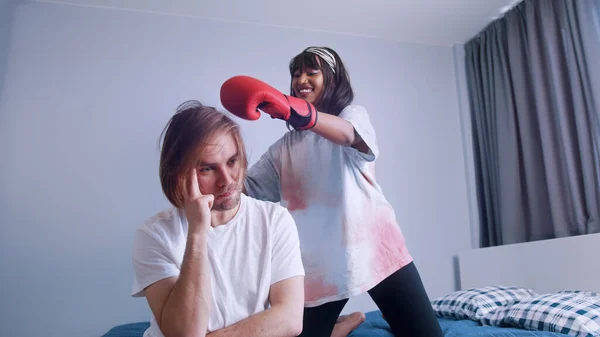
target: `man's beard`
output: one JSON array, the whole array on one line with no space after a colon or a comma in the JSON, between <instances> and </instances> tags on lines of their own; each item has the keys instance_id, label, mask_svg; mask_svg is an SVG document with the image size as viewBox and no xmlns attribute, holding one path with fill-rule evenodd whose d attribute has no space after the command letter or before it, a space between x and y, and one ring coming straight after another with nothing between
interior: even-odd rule
<instances>
[{"instance_id":1,"label":"man's beard","mask_svg":"<svg viewBox=\"0 0 600 337\"><path fill-rule=\"evenodd\" d=\"M241 197L240 198L241 193L241 189L239 185L231 188L227 191L219 194L229 193L231 190L232 194L230 196L221 200L215 200L213 205L212 210L217 211L227 211L233 209L239 205Z\"/></svg>"}]
</instances>

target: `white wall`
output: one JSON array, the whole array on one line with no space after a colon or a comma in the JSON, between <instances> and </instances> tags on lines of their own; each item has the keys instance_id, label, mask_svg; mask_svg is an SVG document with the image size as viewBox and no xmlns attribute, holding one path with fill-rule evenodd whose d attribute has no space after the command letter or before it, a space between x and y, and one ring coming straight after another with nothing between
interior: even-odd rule
<instances>
[{"instance_id":1,"label":"white wall","mask_svg":"<svg viewBox=\"0 0 600 337\"><path fill-rule=\"evenodd\" d=\"M10 36L10 31L12 24L13 14L18 0L0 0L0 93L1 95L4 82L4 75L6 71L9 44Z\"/></svg>"},{"instance_id":2,"label":"white wall","mask_svg":"<svg viewBox=\"0 0 600 337\"><path fill-rule=\"evenodd\" d=\"M378 179L394 208L431 298L456 289L455 258L457 251L471 247L465 168L453 50L448 47L409 44L316 32L213 21L206 19L41 3L26 3L18 6L11 29L4 88L0 97L0 284L2 336L98 336L116 324L148 320L150 313L144 300L129 298L132 276L130 258L132 233L148 217L169 205L161 193L157 172L158 154L156 143L160 132L178 104L187 99L199 99L207 104L220 106L218 99L219 85L230 76L244 74L259 77L285 92L288 86L287 62L307 45L329 45L340 53L350 71L358 103L368 107L380 143L381 157L377 165ZM257 122L241 121L252 163L286 130L283 123L263 117ZM345 311L376 309L367 295L351 300Z\"/></svg>"},{"instance_id":3,"label":"white wall","mask_svg":"<svg viewBox=\"0 0 600 337\"><path fill-rule=\"evenodd\" d=\"M472 134L471 112L466 74L465 50L463 45L455 45L453 48L456 79L456 85L458 97L458 103L461 127L465 170L465 180L467 189L470 225L471 231L471 244L472 248L480 248L480 236L479 219L475 173L474 154Z\"/></svg>"}]
</instances>

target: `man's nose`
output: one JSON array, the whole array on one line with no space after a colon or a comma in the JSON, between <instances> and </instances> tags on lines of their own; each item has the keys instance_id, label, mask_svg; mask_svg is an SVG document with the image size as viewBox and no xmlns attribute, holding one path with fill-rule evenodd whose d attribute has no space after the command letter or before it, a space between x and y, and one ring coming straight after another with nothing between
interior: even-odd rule
<instances>
[{"instance_id":1,"label":"man's nose","mask_svg":"<svg viewBox=\"0 0 600 337\"><path fill-rule=\"evenodd\" d=\"M221 175L221 186L226 186L234 182L233 176L231 172L228 170L224 170L222 174Z\"/></svg>"}]
</instances>

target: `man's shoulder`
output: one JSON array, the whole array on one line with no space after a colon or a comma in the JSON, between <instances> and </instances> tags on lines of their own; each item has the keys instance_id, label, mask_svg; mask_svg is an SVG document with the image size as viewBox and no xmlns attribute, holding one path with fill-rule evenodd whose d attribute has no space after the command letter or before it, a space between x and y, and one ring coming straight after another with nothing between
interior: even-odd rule
<instances>
[{"instance_id":1,"label":"man's shoulder","mask_svg":"<svg viewBox=\"0 0 600 337\"><path fill-rule=\"evenodd\" d=\"M146 219L142 225L137 231L142 231L158 235L162 235L168 232L172 232L177 229L181 227L181 219L179 209L174 207L170 207L161 211Z\"/></svg>"},{"instance_id":2,"label":"man's shoulder","mask_svg":"<svg viewBox=\"0 0 600 337\"><path fill-rule=\"evenodd\" d=\"M277 203L257 199L244 195L246 201L248 218L246 219L251 221L253 228L262 228L263 231L267 231L277 236L284 235L290 231L296 230L296 224L290 212L284 207Z\"/></svg>"},{"instance_id":3,"label":"man's shoulder","mask_svg":"<svg viewBox=\"0 0 600 337\"><path fill-rule=\"evenodd\" d=\"M253 197L249 196L245 194L242 194L245 199L246 199L248 207L251 208L258 208L263 209L269 211L282 211L286 210L285 208L277 203L274 203L274 202L257 199Z\"/></svg>"},{"instance_id":4,"label":"man's shoulder","mask_svg":"<svg viewBox=\"0 0 600 337\"><path fill-rule=\"evenodd\" d=\"M243 194L244 198L246 199L247 203L248 210L252 213L256 212L264 214L268 216L268 220L272 221L279 218L286 212L288 212L286 208L277 203L269 201L261 200Z\"/></svg>"}]
</instances>

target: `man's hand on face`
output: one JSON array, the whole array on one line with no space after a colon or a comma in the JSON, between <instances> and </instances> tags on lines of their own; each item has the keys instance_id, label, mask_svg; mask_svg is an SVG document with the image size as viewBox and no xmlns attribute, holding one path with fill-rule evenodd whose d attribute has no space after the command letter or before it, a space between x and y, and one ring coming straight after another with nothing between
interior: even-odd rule
<instances>
[{"instance_id":1,"label":"man's hand on face","mask_svg":"<svg viewBox=\"0 0 600 337\"><path fill-rule=\"evenodd\" d=\"M184 191L184 208L188 223L188 235L195 234L206 234L211 226L211 211L214 200L214 194L203 195L200 190L198 182L197 173L196 169L194 167L186 180Z\"/></svg>"}]
</instances>

